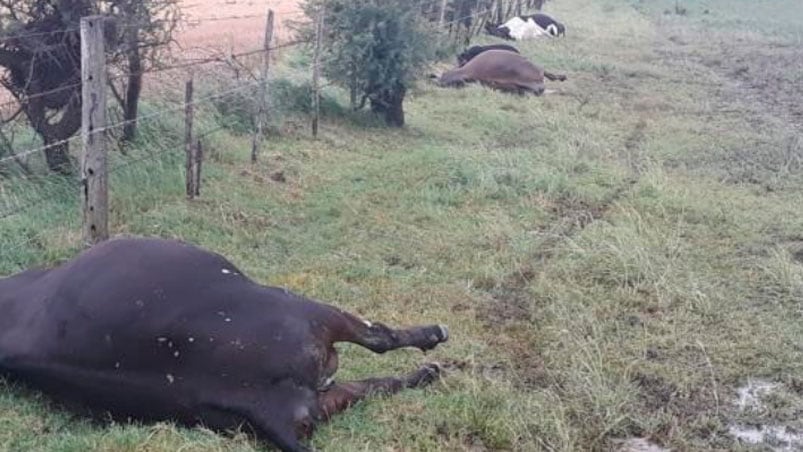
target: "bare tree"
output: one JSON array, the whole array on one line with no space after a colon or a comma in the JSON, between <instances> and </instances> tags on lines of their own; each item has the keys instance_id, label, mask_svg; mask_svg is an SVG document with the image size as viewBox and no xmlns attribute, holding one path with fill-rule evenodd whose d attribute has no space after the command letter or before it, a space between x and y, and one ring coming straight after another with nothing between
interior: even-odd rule
<instances>
[{"instance_id":1,"label":"bare tree","mask_svg":"<svg viewBox=\"0 0 803 452\"><path fill-rule=\"evenodd\" d=\"M58 2L15 0L1 0L0 5L0 65L7 70L0 82L19 102L21 111L36 132L48 147L45 152L47 163L52 170L66 172L68 168L68 147L65 140L74 134L80 126L80 40L77 23L80 17L91 13L93 7L88 0L65 0Z\"/></svg>"},{"instance_id":2,"label":"bare tree","mask_svg":"<svg viewBox=\"0 0 803 452\"><path fill-rule=\"evenodd\" d=\"M80 39L79 26L81 17L99 13L108 14L117 20L108 20L104 34L114 62L120 62L114 57L124 54L129 65L125 70L130 76L126 84L126 96L120 98L128 119L136 119L136 106L141 88L142 61L154 57L155 41L167 42L175 26L177 14L161 14L176 9L176 0L20 0L0 0L0 65L5 71L0 82L19 104L20 111L44 143L47 165L53 171L70 172L68 139L79 130L81 119Z\"/></svg>"},{"instance_id":3,"label":"bare tree","mask_svg":"<svg viewBox=\"0 0 803 452\"><path fill-rule=\"evenodd\" d=\"M170 49L168 45L172 40L172 36L179 22L180 12L176 0L107 0L110 7L110 14L125 26L118 28L118 38L121 44L113 53L110 60L121 77L109 81L115 98L123 110L124 122L122 140L129 141L136 137L138 106L143 84L143 74L156 66Z\"/></svg>"}]
</instances>

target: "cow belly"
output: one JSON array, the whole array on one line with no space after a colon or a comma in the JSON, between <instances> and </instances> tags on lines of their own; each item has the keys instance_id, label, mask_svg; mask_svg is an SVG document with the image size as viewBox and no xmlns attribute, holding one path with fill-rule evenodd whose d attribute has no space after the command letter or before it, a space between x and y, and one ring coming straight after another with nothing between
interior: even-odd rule
<instances>
[{"instance_id":1,"label":"cow belly","mask_svg":"<svg viewBox=\"0 0 803 452\"><path fill-rule=\"evenodd\" d=\"M281 309L269 301L263 291L242 290L228 302L217 302L225 297L215 289L210 289L203 295L197 293L190 308L170 307L170 290L156 298L134 297L120 299L108 306L97 305L88 314L98 315L88 319L76 309L52 309L27 328L11 329L0 335L0 366L14 370L30 369L38 376L37 381L50 386L81 384L80 378L110 381L109 385L127 385L131 388L108 395L114 400L140 386L144 394L154 389L157 398L162 389L183 387L193 381L210 381L217 385L254 387L265 381L273 381L290 377L314 387L321 378L321 364L326 362L327 352L313 336L309 320L289 307ZM75 307L76 303L60 300L58 304ZM305 303L297 301L290 304L296 309ZM275 310L283 310L285 315L273 315ZM7 365L3 361L28 364ZM92 392L94 384L86 389Z\"/></svg>"},{"instance_id":2,"label":"cow belly","mask_svg":"<svg viewBox=\"0 0 803 452\"><path fill-rule=\"evenodd\" d=\"M526 24L526 25L523 29L524 39L533 39L543 37L548 35L547 31L542 28L534 21L531 18Z\"/></svg>"},{"instance_id":3,"label":"cow belly","mask_svg":"<svg viewBox=\"0 0 803 452\"><path fill-rule=\"evenodd\" d=\"M80 411L90 411L94 414L110 413L116 418L123 419L130 417L145 420L163 420L174 419L190 422L191 408L197 398L191 384L178 385L165 380L165 375L140 374L110 370L91 370L51 364L43 364L34 360L20 357L6 361L2 367L6 376L47 394L72 409Z\"/></svg>"}]
</instances>

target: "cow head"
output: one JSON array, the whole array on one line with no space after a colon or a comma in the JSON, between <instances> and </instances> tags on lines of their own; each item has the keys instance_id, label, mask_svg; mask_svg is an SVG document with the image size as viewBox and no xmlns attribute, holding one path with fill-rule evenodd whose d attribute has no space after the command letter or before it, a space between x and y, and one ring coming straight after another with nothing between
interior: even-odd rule
<instances>
[{"instance_id":1,"label":"cow head","mask_svg":"<svg viewBox=\"0 0 803 452\"><path fill-rule=\"evenodd\" d=\"M444 72L435 82L438 86L443 87L448 87L459 88L464 86L466 82L465 77L460 69L452 70Z\"/></svg>"},{"instance_id":2,"label":"cow head","mask_svg":"<svg viewBox=\"0 0 803 452\"><path fill-rule=\"evenodd\" d=\"M494 36L507 40L514 40L510 34L510 30L508 27L497 24L490 24L490 23L485 26L487 34Z\"/></svg>"},{"instance_id":3,"label":"cow head","mask_svg":"<svg viewBox=\"0 0 803 452\"><path fill-rule=\"evenodd\" d=\"M565 36L565 31L566 31L565 27L562 23L558 22L554 22L554 23L549 25L546 30L551 36L556 37Z\"/></svg>"},{"instance_id":4,"label":"cow head","mask_svg":"<svg viewBox=\"0 0 803 452\"><path fill-rule=\"evenodd\" d=\"M533 87L532 91L536 96L540 96L544 94L545 90L545 84L541 83Z\"/></svg>"},{"instance_id":5,"label":"cow head","mask_svg":"<svg viewBox=\"0 0 803 452\"><path fill-rule=\"evenodd\" d=\"M458 67L461 67L467 63L474 56L469 53L469 51L464 51L464 52L458 55L457 58L457 63Z\"/></svg>"}]
</instances>

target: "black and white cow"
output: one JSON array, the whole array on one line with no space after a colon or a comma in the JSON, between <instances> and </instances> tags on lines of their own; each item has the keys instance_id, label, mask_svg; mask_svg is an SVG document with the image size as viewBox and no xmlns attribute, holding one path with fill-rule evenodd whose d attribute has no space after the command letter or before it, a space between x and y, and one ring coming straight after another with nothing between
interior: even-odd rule
<instances>
[{"instance_id":1,"label":"black and white cow","mask_svg":"<svg viewBox=\"0 0 803 452\"><path fill-rule=\"evenodd\" d=\"M505 39L518 41L542 37L554 37L565 36L565 26L547 14L541 13L537 13L532 15L516 16L501 24L490 24L486 25L486 31L490 34Z\"/></svg>"}]
</instances>

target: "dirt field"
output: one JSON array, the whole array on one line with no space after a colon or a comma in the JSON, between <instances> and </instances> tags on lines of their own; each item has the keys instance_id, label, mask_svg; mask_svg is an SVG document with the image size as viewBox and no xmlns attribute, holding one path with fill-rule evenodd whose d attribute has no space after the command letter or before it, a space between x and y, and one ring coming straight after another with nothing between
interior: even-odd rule
<instances>
[{"instance_id":1,"label":"dirt field","mask_svg":"<svg viewBox=\"0 0 803 452\"><path fill-rule=\"evenodd\" d=\"M176 38L180 50L174 52L173 57L179 60L208 57L212 55L245 52L262 47L266 23L267 9L272 9L275 15L274 38L274 45L280 44L290 39L293 34L287 22L303 20L296 0L279 0L257 1L235 0L182 0L181 5L183 17ZM14 98L4 89L0 87L0 102L10 102ZM11 105L0 113L4 117L13 113L17 106Z\"/></svg>"},{"instance_id":2,"label":"dirt field","mask_svg":"<svg viewBox=\"0 0 803 452\"><path fill-rule=\"evenodd\" d=\"M181 4L185 19L183 27L177 38L178 42L186 48L197 48L205 50L242 52L262 46L266 20L266 12L268 8L273 9L275 16L275 39L279 42L286 40L290 34L286 21L303 19L299 12L297 0L279 0L257 1L235 0L183 0Z\"/></svg>"}]
</instances>

